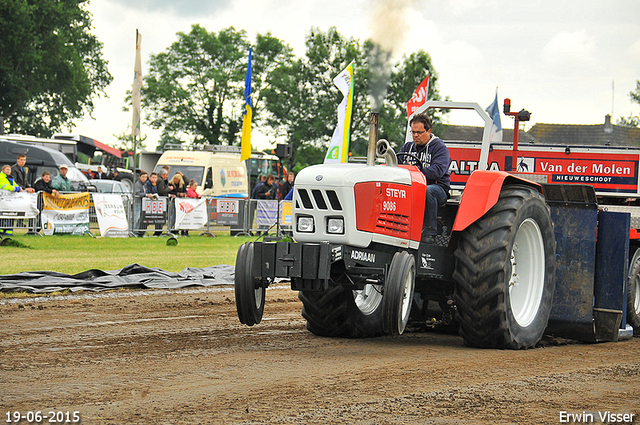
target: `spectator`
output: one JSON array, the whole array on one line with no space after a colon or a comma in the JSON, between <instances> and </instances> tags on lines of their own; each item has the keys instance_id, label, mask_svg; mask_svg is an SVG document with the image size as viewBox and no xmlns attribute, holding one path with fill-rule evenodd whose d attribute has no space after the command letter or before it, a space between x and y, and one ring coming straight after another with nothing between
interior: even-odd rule
<instances>
[{"instance_id":1,"label":"spectator","mask_svg":"<svg viewBox=\"0 0 640 425\"><path fill-rule=\"evenodd\" d=\"M66 177L68 170L67 165L63 164L59 167L60 173L52 179L51 186L61 192L68 192L72 191L71 181Z\"/></svg>"},{"instance_id":2,"label":"spectator","mask_svg":"<svg viewBox=\"0 0 640 425\"><path fill-rule=\"evenodd\" d=\"M98 166L97 172L94 175L94 179L107 179L107 174L103 171L101 166Z\"/></svg>"},{"instance_id":3,"label":"spectator","mask_svg":"<svg viewBox=\"0 0 640 425\"><path fill-rule=\"evenodd\" d=\"M259 187L256 193L256 198L266 200L272 200L276 198L276 192L277 188L274 185L275 177L271 174L266 177L266 181Z\"/></svg>"},{"instance_id":4,"label":"spectator","mask_svg":"<svg viewBox=\"0 0 640 425\"><path fill-rule=\"evenodd\" d=\"M12 170L11 166L7 164L2 166L2 170L0 173L0 189L6 191L15 192L19 192L23 189L19 185L15 183L14 178L11 174ZM0 219L0 236L7 235L13 235L13 229L11 228L13 223L13 219Z\"/></svg>"},{"instance_id":5,"label":"spectator","mask_svg":"<svg viewBox=\"0 0 640 425\"><path fill-rule=\"evenodd\" d=\"M51 184L51 175L49 171L44 171L40 179L35 182L34 189L38 192L45 192L52 195L57 197L59 194L58 190L54 189Z\"/></svg>"},{"instance_id":6,"label":"spectator","mask_svg":"<svg viewBox=\"0 0 640 425\"><path fill-rule=\"evenodd\" d=\"M117 169L115 169L110 177L111 181L112 180L120 181L122 179Z\"/></svg>"},{"instance_id":7,"label":"spectator","mask_svg":"<svg viewBox=\"0 0 640 425\"><path fill-rule=\"evenodd\" d=\"M145 186L146 196L150 198L156 198L159 196L158 189L158 181L159 181L157 173L153 172L150 176L148 180L145 184Z\"/></svg>"},{"instance_id":8,"label":"spectator","mask_svg":"<svg viewBox=\"0 0 640 425\"><path fill-rule=\"evenodd\" d=\"M171 180L170 184L173 188L170 193L170 196L175 198L186 197L187 188L182 177L182 173L176 173ZM177 203L174 201L174 207L171 211L170 218L170 228L173 229L175 225ZM187 231L181 229L180 234L184 236L188 236Z\"/></svg>"},{"instance_id":9,"label":"spectator","mask_svg":"<svg viewBox=\"0 0 640 425\"><path fill-rule=\"evenodd\" d=\"M173 188L173 186L169 184L168 180L168 170L163 167L161 170L159 178L157 178L157 192L159 196L168 196Z\"/></svg>"},{"instance_id":10,"label":"spectator","mask_svg":"<svg viewBox=\"0 0 640 425\"><path fill-rule=\"evenodd\" d=\"M161 188L161 184L165 185L164 180L159 177L157 173L153 172L149 177L149 178L145 185L146 193L146 197L151 198L158 199L159 196L166 196L168 193L168 188L165 186L163 186L163 191L167 190L164 195L160 193ZM154 227L155 229L154 236L161 236L163 224L155 224Z\"/></svg>"},{"instance_id":11,"label":"spectator","mask_svg":"<svg viewBox=\"0 0 640 425\"><path fill-rule=\"evenodd\" d=\"M198 199L202 197L197 193L197 189L198 185L196 181L192 179L191 179L188 186L186 194L186 197ZM189 235L188 230L184 230L180 232L183 236L187 236Z\"/></svg>"},{"instance_id":12,"label":"spectator","mask_svg":"<svg viewBox=\"0 0 640 425\"><path fill-rule=\"evenodd\" d=\"M139 237L143 237L145 233L147 226L146 224L142 222L142 198L147 197L147 190L146 186L148 175L145 171L141 171L139 178L136 182L134 186L134 197L136 198L134 204L134 217L135 223L134 230L135 234Z\"/></svg>"},{"instance_id":13,"label":"spectator","mask_svg":"<svg viewBox=\"0 0 640 425\"><path fill-rule=\"evenodd\" d=\"M253 189L252 188L251 198L255 199L256 197L257 191L262 184L263 184L265 180L265 176L264 175L260 175L258 180L255 185Z\"/></svg>"},{"instance_id":14,"label":"spectator","mask_svg":"<svg viewBox=\"0 0 640 425\"><path fill-rule=\"evenodd\" d=\"M134 196L137 197L141 198L145 197L147 193L146 184L146 183L148 179L148 175L145 171L141 170L141 172L139 176L139 180L135 183L134 190Z\"/></svg>"},{"instance_id":15,"label":"spectator","mask_svg":"<svg viewBox=\"0 0 640 425\"><path fill-rule=\"evenodd\" d=\"M281 199L285 199L286 197L293 188L294 184L294 173L292 172L288 172L286 176L286 178L284 182L281 186L280 193L280 197Z\"/></svg>"},{"instance_id":16,"label":"spectator","mask_svg":"<svg viewBox=\"0 0 640 425\"><path fill-rule=\"evenodd\" d=\"M17 157L17 162L11 167L12 173L16 183L25 190L30 193L34 193L35 191L29 183L29 169L25 166L27 158L25 154L19 154Z\"/></svg>"},{"instance_id":17,"label":"spectator","mask_svg":"<svg viewBox=\"0 0 640 425\"><path fill-rule=\"evenodd\" d=\"M198 185L196 181L192 179L189 184L187 191L186 196L190 198L196 198L198 199L202 197L197 193L197 187Z\"/></svg>"},{"instance_id":18,"label":"spectator","mask_svg":"<svg viewBox=\"0 0 640 425\"><path fill-rule=\"evenodd\" d=\"M181 173L176 173L173 177L170 183L173 187L171 190L170 194L176 197L185 197L186 195L187 188L184 181Z\"/></svg>"}]
</instances>

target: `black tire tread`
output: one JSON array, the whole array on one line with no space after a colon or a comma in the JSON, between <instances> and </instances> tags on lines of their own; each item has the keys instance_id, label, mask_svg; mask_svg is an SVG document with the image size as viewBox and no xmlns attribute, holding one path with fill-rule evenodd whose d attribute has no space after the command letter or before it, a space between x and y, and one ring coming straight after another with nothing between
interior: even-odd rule
<instances>
[{"instance_id":1,"label":"black tire tread","mask_svg":"<svg viewBox=\"0 0 640 425\"><path fill-rule=\"evenodd\" d=\"M636 293L636 279L640 279L640 256L633 263L629 265L629 277L627 285L627 323L633 327L635 336L640 336L640 315L635 310L635 305L634 305Z\"/></svg>"},{"instance_id":2,"label":"black tire tread","mask_svg":"<svg viewBox=\"0 0 640 425\"><path fill-rule=\"evenodd\" d=\"M509 269L510 244L516 230L515 226L519 212L526 204L542 202L549 217L549 208L544 202L544 198L534 189L527 186L515 185L504 188L496 205L479 220L471 225L461 233L457 249L454 254L456 263L453 277L456 282L454 297L457 309L456 318L460 325L460 332L467 345L478 347L507 348L513 349L528 348L536 344L529 341L523 342L514 337L508 323L507 310L506 274ZM553 293L552 289L550 294L545 292L541 301L550 310ZM549 218L553 247L555 249L551 220ZM552 283L555 278L555 263L551 266L553 270Z\"/></svg>"}]
</instances>

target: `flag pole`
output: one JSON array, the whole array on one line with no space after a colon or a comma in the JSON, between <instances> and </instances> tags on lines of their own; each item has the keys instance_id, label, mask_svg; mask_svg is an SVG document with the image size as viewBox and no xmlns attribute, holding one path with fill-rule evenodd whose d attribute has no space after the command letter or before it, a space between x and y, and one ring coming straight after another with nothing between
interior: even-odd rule
<instances>
[{"instance_id":1,"label":"flag pole","mask_svg":"<svg viewBox=\"0 0 640 425\"><path fill-rule=\"evenodd\" d=\"M134 66L134 78L132 90L132 100L133 108L132 127L133 149L133 166L132 164L133 173L134 187L133 191L135 194L135 185L137 181L137 148L138 140L140 137L140 128L141 94L140 92L142 84L141 55L141 35L136 28L136 37L135 41L136 51ZM131 203L130 207L131 221L131 233L134 234L135 221L134 210L135 196L130 197Z\"/></svg>"}]
</instances>

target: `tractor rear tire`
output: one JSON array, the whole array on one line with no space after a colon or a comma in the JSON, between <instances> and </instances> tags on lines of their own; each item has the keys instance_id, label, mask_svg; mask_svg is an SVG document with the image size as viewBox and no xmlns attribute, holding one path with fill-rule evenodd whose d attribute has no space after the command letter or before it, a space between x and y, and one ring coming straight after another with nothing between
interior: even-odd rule
<instances>
[{"instance_id":1,"label":"tractor rear tire","mask_svg":"<svg viewBox=\"0 0 640 425\"><path fill-rule=\"evenodd\" d=\"M260 323L263 315L265 300L265 287L261 285L261 282L253 277L253 269L254 247L253 243L245 243L239 247L236 261L235 270L234 287L236 306L239 319L241 323L251 326Z\"/></svg>"},{"instance_id":2,"label":"tractor rear tire","mask_svg":"<svg viewBox=\"0 0 640 425\"><path fill-rule=\"evenodd\" d=\"M634 328L634 335L640 336L640 256L637 251L633 258L632 262L629 266L629 272L627 286L627 323Z\"/></svg>"},{"instance_id":3,"label":"tractor rear tire","mask_svg":"<svg viewBox=\"0 0 640 425\"><path fill-rule=\"evenodd\" d=\"M456 317L465 343L470 346L515 349L524 349L534 347L542 337L548 322L555 288L555 237L549 209L542 195L534 188L522 185L503 187L496 205L481 218L462 232L455 253L455 269L453 277L456 282L454 295L457 311Z\"/></svg>"},{"instance_id":4,"label":"tractor rear tire","mask_svg":"<svg viewBox=\"0 0 640 425\"><path fill-rule=\"evenodd\" d=\"M383 302L383 328L384 332L392 335L401 335L404 331L410 316L415 285L415 279L416 269L414 256L405 251L395 253L385 279Z\"/></svg>"},{"instance_id":5,"label":"tractor rear tire","mask_svg":"<svg viewBox=\"0 0 640 425\"><path fill-rule=\"evenodd\" d=\"M381 285L366 285L362 291L353 291L341 285L334 285L324 292L300 291L298 296L303 304L302 315L307 321L307 329L315 335L330 337L363 338L378 336L382 334L382 290Z\"/></svg>"}]
</instances>

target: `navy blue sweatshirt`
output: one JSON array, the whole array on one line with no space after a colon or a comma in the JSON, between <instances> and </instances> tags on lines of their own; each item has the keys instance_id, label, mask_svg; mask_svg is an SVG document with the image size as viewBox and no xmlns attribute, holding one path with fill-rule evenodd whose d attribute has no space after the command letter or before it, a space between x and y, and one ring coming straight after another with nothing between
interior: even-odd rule
<instances>
[{"instance_id":1,"label":"navy blue sweatshirt","mask_svg":"<svg viewBox=\"0 0 640 425\"><path fill-rule=\"evenodd\" d=\"M450 159L450 153L444 142L439 138L432 134L429 142L423 147L422 145L418 151L416 145L413 141L405 143L401 148L399 152L403 152L412 153L421 159L424 168L421 170L425 176L428 184L439 184L448 193L450 185L450 175L449 171ZM417 165L415 159L404 155L398 155L398 164L408 164Z\"/></svg>"}]
</instances>

